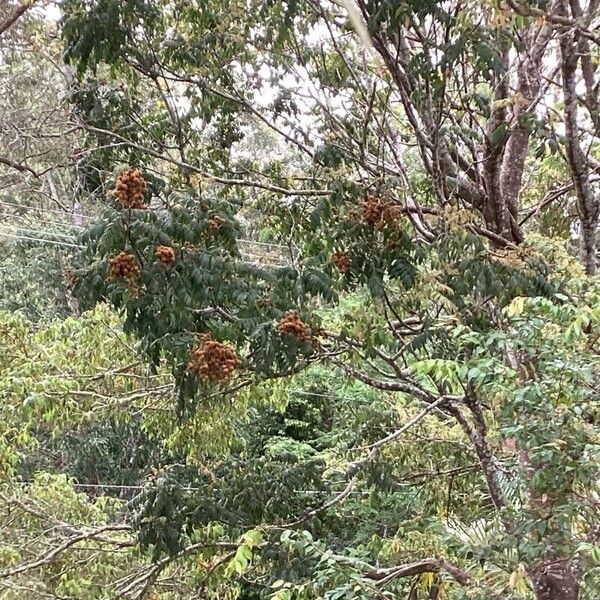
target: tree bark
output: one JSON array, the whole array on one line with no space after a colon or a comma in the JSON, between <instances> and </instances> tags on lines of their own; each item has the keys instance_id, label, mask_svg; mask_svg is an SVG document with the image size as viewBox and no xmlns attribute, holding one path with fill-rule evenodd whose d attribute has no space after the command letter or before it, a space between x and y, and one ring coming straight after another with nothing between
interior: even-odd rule
<instances>
[{"instance_id":1,"label":"tree bark","mask_svg":"<svg viewBox=\"0 0 600 600\"><path fill-rule=\"evenodd\" d=\"M497 80L492 111L486 127L486 141L484 148L483 170L487 197L483 213L487 228L506 239L511 239L510 231L508 225L506 206L503 196L501 184L501 168L508 138L507 132L508 124L506 102L509 96L508 65L508 49L503 52L503 72L499 75Z\"/></svg>"},{"instance_id":2,"label":"tree bark","mask_svg":"<svg viewBox=\"0 0 600 600\"><path fill-rule=\"evenodd\" d=\"M16 7L0 24L0 36L6 31L13 26L20 17L27 11L32 7L35 2L35 1L26 2Z\"/></svg>"},{"instance_id":3,"label":"tree bark","mask_svg":"<svg viewBox=\"0 0 600 600\"><path fill-rule=\"evenodd\" d=\"M561 55L561 66L564 103L565 139L567 161L577 197L577 207L580 224L580 258L588 275L595 275L597 266L596 249L596 232L598 224L599 210L599 198L594 194L590 181L590 172L587 158L581 146L578 121L577 72L579 57L578 51L579 47L577 36L574 31L569 31L562 34L560 43ZM560 6L563 15L567 15L569 8L566 0Z\"/></svg>"},{"instance_id":4,"label":"tree bark","mask_svg":"<svg viewBox=\"0 0 600 600\"><path fill-rule=\"evenodd\" d=\"M563 561L543 564L532 576L536 596L536 600L579 600L580 590L578 578L571 566L565 561Z\"/></svg>"},{"instance_id":5,"label":"tree bark","mask_svg":"<svg viewBox=\"0 0 600 600\"><path fill-rule=\"evenodd\" d=\"M525 38L531 49L518 66L517 75L517 91L512 110L512 126L506 146L501 168L501 192L506 207L508 224L510 228L511 239L517 242L523 242L523 235L518 223L518 214L519 198L531 133L524 121L524 117L534 110L541 87L542 63L546 48L552 34L553 29L548 23L539 27L532 25Z\"/></svg>"}]
</instances>

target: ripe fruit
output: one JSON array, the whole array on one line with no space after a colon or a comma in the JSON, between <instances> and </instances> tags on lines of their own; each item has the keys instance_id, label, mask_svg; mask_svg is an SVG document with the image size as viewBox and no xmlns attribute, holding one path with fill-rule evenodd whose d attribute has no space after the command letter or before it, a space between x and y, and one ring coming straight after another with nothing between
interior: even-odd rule
<instances>
[{"instance_id":1,"label":"ripe fruit","mask_svg":"<svg viewBox=\"0 0 600 600\"><path fill-rule=\"evenodd\" d=\"M215 215L215 216L208 220L208 225L210 230L214 233L218 232L225 223L228 221L224 218L219 215Z\"/></svg>"},{"instance_id":2,"label":"ripe fruit","mask_svg":"<svg viewBox=\"0 0 600 600\"><path fill-rule=\"evenodd\" d=\"M131 280L135 280L139 276L141 271L133 254L128 254L123 251L109 259L109 281L114 281L120 278Z\"/></svg>"},{"instance_id":3,"label":"ripe fruit","mask_svg":"<svg viewBox=\"0 0 600 600\"><path fill-rule=\"evenodd\" d=\"M289 334L294 336L300 342L308 342L311 338L311 330L309 326L301 320L297 310L288 310L277 324L277 331L281 334Z\"/></svg>"},{"instance_id":4,"label":"ripe fruit","mask_svg":"<svg viewBox=\"0 0 600 600\"><path fill-rule=\"evenodd\" d=\"M403 213L402 207L399 205L391 202L384 205L384 210L382 216L382 221L387 224L393 223L399 220Z\"/></svg>"},{"instance_id":5,"label":"ripe fruit","mask_svg":"<svg viewBox=\"0 0 600 600\"><path fill-rule=\"evenodd\" d=\"M396 222L401 216L403 211L401 206L393 202L385 202L376 197L367 195L363 201L362 206L362 217L364 222L379 229L386 225Z\"/></svg>"},{"instance_id":6,"label":"ripe fruit","mask_svg":"<svg viewBox=\"0 0 600 600\"><path fill-rule=\"evenodd\" d=\"M271 308L273 305L273 299L271 295L267 293L265 293L261 297L260 296L256 302L257 307L262 309L267 308Z\"/></svg>"},{"instance_id":7,"label":"ripe fruit","mask_svg":"<svg viewBox=\"0 0 600 600\"><path fill-rule=\"evenodd\" d=\"M69 287L73 288L74 287L80 282L80 280L71 269L65 269L64 273Z\"/></svg>"},{"instance_id":8,"label":"ripe fruit","mask_svg":"<svg viewBox=\"0 0 600 600\"><path fill-rule=\"evenodd\" d=\"M143 597L143 600L160 600L160 595L154 587L150 587Z\"/></svg>"},{"instance_id":9,"label":"ripe fruit","mask_svg":"<svg viewBox=\"0 0 600 600\"><path fill-rule=\"evenodd\" d=\"M123 208L132 209L143 209L147 207L144 203L144 198L147 191L147 184L140 170L136 168L132 168L121 173L118 177L115 187L111 193L116 197Z\"/></svg>"},{"instance_id":10,"label":"ripe fruit","mask_svg":"<svg viewBox=\"0 0 600 600\"><path fill-rule=\"evenodd\" d=\"M351 270L352 261L350 257L347 253L342 251L339 251L332 254L332 261L339 271L343 274L347 273Z\"/></svg>"},{"instance_id":11,"label":"ripe fruit","mask_svg":"<svg viewBox=\"0 0 600 600\"><path fill-rule=\"evenodd\" d=\"M188 366L188 370L197 374L203 381L213 383L225 383L229 381L234 372L239 366L241 362L234 349L226 344L214 340L210 334L207 333L200 336L201 343L192 351Z\"/></svg>"},{"instance_id":12,"label":"ripe fruit","mask_svg":"<svg viewBox=\"0 0 600 600\"><path fill-rule=\"evenodd\" d=\"M368 225L374 226L380 222L383 216L384 206L380 198L367 195L363 201L362 210L363 219Z\"/></svg>"},{"instance_id":13,"label":"ripe fruit","mask_svg":"<svg viewBox=\"0 0 600 600\"><path fill-rule=\"evenodd\" d=\"M174 263L175 259L175 250L171 247L162 245L158 245L155 250L155 256L158 260L161 266L166 269Z\"/></svg>"},{"instance_id":14,"label":"ripe fruit","mask_svg":"<svg viewBox=\"0 0 600 600\"><path fill-rule=\"evenodd\" d=\"M135 280L130 280L128 283L128 289L129 293L132 298L137 298L140 296L141 290L139 286Z\"/></svg>"}]
</instances>

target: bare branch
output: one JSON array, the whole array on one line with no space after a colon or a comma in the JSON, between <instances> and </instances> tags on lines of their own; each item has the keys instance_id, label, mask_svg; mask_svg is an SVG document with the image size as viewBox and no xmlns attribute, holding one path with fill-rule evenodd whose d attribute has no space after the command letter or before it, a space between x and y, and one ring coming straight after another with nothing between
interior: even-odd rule
<instances>
[{"instance_id":1,"label":"bare branch","mask_svg":"<svg viewBox=\"0 0 600 600\"><path fill-rule=\"evenodd\" d=\"M11 27L16 23L16 21L30 9L32 8L36 1L37 0L26 0L24 3L16 7L12 13L3 21L0 24L0 36Z\"/></svg>"},{"instance_id":2,"label":"bare branch","mask_svg":"<svg viewBox=\"0 0 600 600\"><path fill-rule=\"evenodd\" d=\"M91 126L92 125L83 125L86 130L99 134L109 136L122 142L130 147L141 151L155 158L166 161L183 169L191 171L211 181L225 185L246 187L262 189L283 195L292 196L321 196L330 195L331 190L321 190L299 189L283 188L262 182L240 179L233 179L221 177L207 172L200 168L191 164L174 158L166 154L158 152L146 146L143 146L111 131Z\"/></svg>"},{"instance_id":3,"label":"bare branch","mask_svg":"<svg viewBox=\"0 0 600 600\"><path fill-rule=\"evenodd\" d=\"M50 563L58 557L62 553L81 541L96 538L101 534L108 531L131 531L130 525L107 525L95 529L80 533L69 538L60 545L54 548L38 559L29 563L19 565L0 573L0 579L10 577L30 570L35 569ZM113 543L121 543L118 539ZM105 542L109 540L103 538Z\"/></svg>"}]
</instances>

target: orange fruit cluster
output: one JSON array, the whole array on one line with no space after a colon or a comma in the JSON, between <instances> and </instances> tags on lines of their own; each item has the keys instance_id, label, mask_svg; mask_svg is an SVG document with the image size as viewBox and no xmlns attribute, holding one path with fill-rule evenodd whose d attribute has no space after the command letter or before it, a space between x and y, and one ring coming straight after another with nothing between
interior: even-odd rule
<instances>
[{"instance_id":1,"label":"orange fruit cluster","mask_svg":"<svg viewBox=\"0 0 600 600\"><path fill-rule=\"evenodd\" d=\"M301 320L298 311L294 310L288 310L279 321L277 325L277 331L281 334L292 334L300 342L305 342L311 340L311 330L309 326Z\"/></svg>"},{"instance_id":2,"label":"orange fruit cluster","mask_svg":"<svg viewBox=\"0 0 600 600\"><path fill-rule=\"evenodd\" d=\"M144 200L147 190L147 184L140 170L136 168L132 168L123 172L118 176L117 181L112 193L119 201L123 208L132 209L141 209L146 208Z\"/></svg>"},{"instance_id":3,"label":"orange fruit cluster","mask_svg":"<svg viewBox=\"0 0 600 600\"><path fill-rule=\"evenodd\" d=\"M162 245L158 245L155 250L154 256L158 259L161 266L166 269L174 263L175 259L175 250L171 247Z\"/></svg>"},{"instance_id":4,"label":"orange fruit cluster","mask_svg":"<svg viewBox=\"0 0 600 600\"><path fill-rule=\"evenodd\" d=\"M363 220L368 224L373 226L377 224L381 221L384 209L384 205L380 198L373 196L367 195L363 201L362 206L362 212Z\"/></svg>"},{"instance_id":5,"label":"orange fruit cluster","mask_svg":"<svg viewBox=\"0 0 600 600\"><path fill-rule=\"evenodd\" d=\"M362 217L365 222L370 225L379 228L383 226L397 221L402 214L402 208L398 204L390 202L384 202L378 197L367 195L363 201L362 206Z\"/></svg>"},{"instance_id":6,"label":"orange fruit cluster","mask_svg":"<svg viewBox=\"0 0 600 600\"><path fill-rule=\"evenodd\" d=\"M219 383L225 383L229 381L234 372L239 366L241 362L234 350L226 344L214 340L210 334L202 334L200 337L201 343L192 351L188 369L197 374L204 382Z\"/></svg>"},{"instance_id":7,"label":"orange fruit cluster","mask_svg":"<svg viewBox=\"0 0 600 600\"><path fill-rule=\"evenodd\" d=\"M339 273L345 274L349 272L351 268L352 262L350 257L347 253L342 251L339 251L332 254L332 261L337 268L341 272Z\"/></svg>"},{"instance_id":8,"label":"orange fruit cluster","mask_svg":"<svg viewBox=\"0 0 600 600\"><path fill-rule=\"evenodd\" d=\"M215 233L219 231L223 225L228 221L219 215L215 215L215 216L208 220L208 225L210 230Z\"/></svg>"},{"instance_id":9,"label":"orange fruit cluster","mask_svg":"<svg viewBox=\"0 0 600 600\"><path fill-rule=\"evenodd\" d=\"M130 280L136 279L140 274L140 268L137 263L135 256L132 254L128 254L123 251L109 259L109 278L112 282L120 278L124 278Z\"/></svg>"},{"instance_id":10,"label":"orange fruit cluster","mask_svg":"<svg viewBox=\"0 0 600 600\"><path fill-rule=\"evenodd\" d=\"M388 203L384 205L384 210L382 216L382 221L388 224L396 222L403 214L403 210L401 206L397 204L393 203Z\"/></svg>"}]
</instances>

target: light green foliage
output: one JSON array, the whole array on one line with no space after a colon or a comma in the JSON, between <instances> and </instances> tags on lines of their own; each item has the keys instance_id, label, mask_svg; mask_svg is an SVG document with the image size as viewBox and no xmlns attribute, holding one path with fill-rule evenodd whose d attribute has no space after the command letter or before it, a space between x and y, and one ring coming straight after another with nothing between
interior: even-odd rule
<instances>
[{"instance_id":1,"label":"light green foliage","mask_svg":"<svg viewBox=\"0 0 600 600\"><path fill-rule=\"evenodd\" d=\"M119 502L99 498L94 502L85 494L75 492L66 477L41 474L27 485L3 483L0 487L0 505L2 509L3 535L0 550L0 572L15 570L19 565L34 562L54 544L61 543L73 536L81 536L97 527L103 526L119 512ZM89 538L84 543L74 544L71 552L61 555L59 560L40 564L41 573L33 577L26 571L24 575L6 580L3 576L2 597L12 600L22 598L45 597L51 594L68 597L109 598L113 596L102 590L103 583L110 582L134 568L137 561L136 553L131 547L129 534L107 532L106 536L114 539L113 552L108 552L103 542ZM84 571L75 567L82 562L88 565Z\"/></svg>"}]
</instances>

